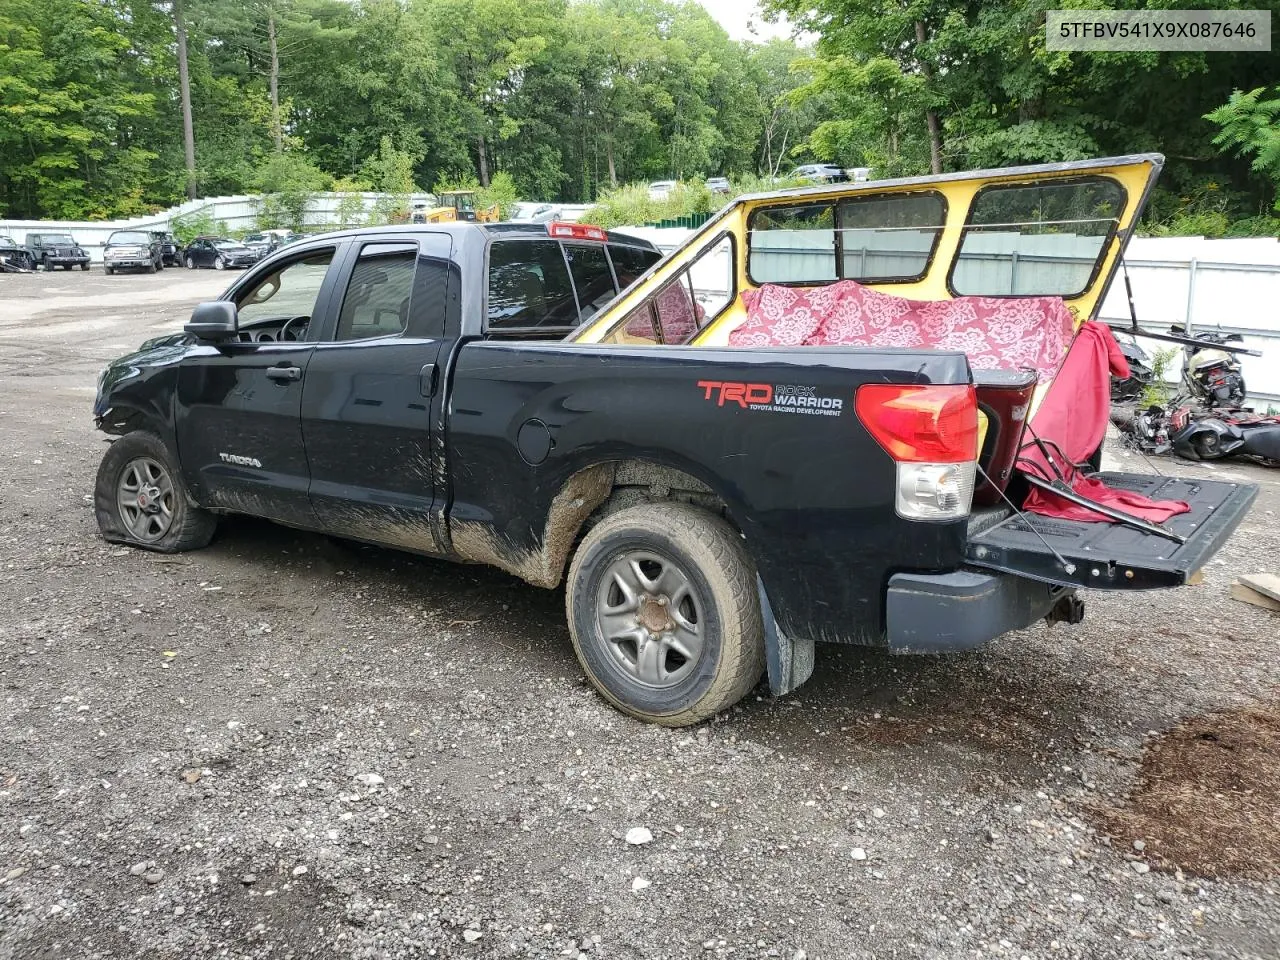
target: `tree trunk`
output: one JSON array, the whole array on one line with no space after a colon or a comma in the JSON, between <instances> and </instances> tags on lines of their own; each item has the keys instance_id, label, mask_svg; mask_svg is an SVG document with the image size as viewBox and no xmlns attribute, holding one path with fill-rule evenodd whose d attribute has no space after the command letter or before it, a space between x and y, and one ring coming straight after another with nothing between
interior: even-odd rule
<instances>
[{"instance_id":1,"label":"tree trunk","mask_svg":"<svg viewBox=\"0 0 1280 960\"><path fill-rule=\"evenodd\" d=\"M186 175L186 192L189 199L195 199L197 195L197 187L195 165L195 149L186 32L182 4L182 0L174 0L174 8L183 128Z\"/></svg>"},{"instance_id":2,"label":"tree trunk","mask_svg":"<svg viewBox=\"0 0 1280 960\"><path fill-rule=\"evenodd\" d=\"M939 117L934 108L928 107L925 112L930 144L930 165L932 174L942 174L942 144ZM933 79L932 67L917 50L916 58L925 81L926 91L932 95ZM917 47L922 46L927 39L924 21L916 20L915 25Z\"/></svg>"},{"instance_id":3,"label":"tree trunk","mask_svg":"<svg viewBox=\"0 0 1280 960\"><path fill-rule=\"evenodd\" d=\"M609 179L612 187L616 188L618 184L615 163L613 141L611 135L606 141L607 162Z\"/></svg>"},{"instance_id":4,"label":"tree trunk","mask_svg":"<svg viewBox=\"0 0 1280 960\"><path fill-rule=\"evenodd\" d=\"M269 86L270 91L272 135L276 153L283 153L283 136L279 97L279 61L275 14L271 9L268 19L268 34L270 50L270 63Z\"/></svg>"},{"instance_id":5,"label":"tree trunk","mask_svg":"<svg viewBox=\"0 0 1280 960\"><path fill-rule=\"evenodd\" d=\"M486 188L490 186L490 182L485 137L481 133L477 138L477 142L479 169L479 177L481 186Z\"/></svg>"}]
</instances>

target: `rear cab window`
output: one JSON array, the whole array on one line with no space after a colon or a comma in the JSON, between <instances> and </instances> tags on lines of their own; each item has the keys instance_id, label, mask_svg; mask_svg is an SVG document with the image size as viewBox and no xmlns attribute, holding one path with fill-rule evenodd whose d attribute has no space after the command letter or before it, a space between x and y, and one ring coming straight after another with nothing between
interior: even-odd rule
<instances>
[{"instance_id":1,"label":"rear cab window","mask_svg":"<svg viewBox=\"0 0 1280 960\"><path fill-rule=\"evenodd\" d=\"M662 257L657 250L617 243L520 237L496 239L490 244L486 314L486 336L491 339L549 339L566 337L583 321L591 318Z\"/></svg>"}]
</instances>

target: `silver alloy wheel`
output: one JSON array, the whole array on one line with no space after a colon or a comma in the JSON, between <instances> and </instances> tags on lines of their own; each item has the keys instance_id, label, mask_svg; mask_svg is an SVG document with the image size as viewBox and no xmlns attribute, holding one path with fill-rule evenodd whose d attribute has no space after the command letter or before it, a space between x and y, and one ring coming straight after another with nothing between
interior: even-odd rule
<instances>
[{"instance_id":1,"label":"silver alloy wheel","mask_svg":"<svg viewBox=\"0 0 1280 960\"><path fill-rule=\"evenodd\" d=\"M185 264L186 268L190 270L194 270L196 265L193 257L187 256L185 260Z\"/></svg>"},{"instance_id":2,"label":"silver alloy wheel","mask_svg":"<svg viewBox=\"0 0 1280 960\"><path fill-rule=\"evenodd\" d=\"M128 462L121 473L117 488L117 502L120 519L130 534L139 541L158 542L169 530L173 521L174 495L173 483L166 468L153 458L143 457Z\"/></svg>"},{"instance_id":3,"label":"silver alloy wheel","mask_svg":"<svg viewBox=\"0 0 1280 960\"><path fill-rule=\"evenodd\" d=\"M692 580L674 561L650 551L630 550L620 555L610 564L600 582L597 595L596 618L600 634L616 666L637 682L656 688L666 688L680 684L696 668L704 648L702 604Z\"/></svg>"},{"instance_id":4,"label":"silver alloy wheel","mask_svg":"<svg viewBox=\"0 0 1280 960\"><path fill-rule=\"evenodd\" d=\"M218 256L214 262L214 266L216 270L223 270L226 266L226 262L222 256Z\"/></svg>"}]
</instances>

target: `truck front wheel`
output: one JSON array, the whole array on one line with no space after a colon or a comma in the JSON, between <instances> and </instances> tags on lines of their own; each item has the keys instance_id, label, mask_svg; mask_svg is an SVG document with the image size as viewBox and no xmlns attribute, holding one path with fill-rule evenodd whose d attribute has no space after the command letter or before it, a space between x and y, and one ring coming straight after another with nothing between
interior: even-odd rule
<instances>
[{"instance_id":1,"label":"truck front wheel","mask_svg":"<svg viewBox=\"0 0 1280 960\"><path fill-rule=\"evenodd\" d=\"M216 527L216 517L191 501L179 476L175 462L158 436L138 429L113 442L106 452L100 465L95 486L95 511L101 533L106 540L167 552L177 552L201 548L210 543Z\"/></svg>"},{"instance_id":2,"label":"truck front wheel","mask_svg":"<svg viewBox=\"0 0 1280 960\"><path fill-rule=\"evenodd\" d=\"M764 669L764 640L754 566L738 533L720 517L686 504L660 503L635 506L608 516L585 536L570 565L565 603L573 644L582 667L601 694L622 711L643 720L674 727L697 723L735 704L757 683Z\"/></svg>"}]
</instances>

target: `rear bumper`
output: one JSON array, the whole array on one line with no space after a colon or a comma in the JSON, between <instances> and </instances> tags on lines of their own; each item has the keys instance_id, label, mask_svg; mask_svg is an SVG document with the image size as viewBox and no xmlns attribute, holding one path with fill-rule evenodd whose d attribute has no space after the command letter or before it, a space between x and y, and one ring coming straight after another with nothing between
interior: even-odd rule
<instances>
[{"instance_id":1,"label":"rear bumper","mask_svg":"<svg viewBox=\"0 0 1280 960\"><path fill-rule=\"evenodd\" d=\"M886 634L890 652L899 654L955 652L973 649L1002 634L1029 626L1047 615L1058 599L1070 590L1008 574L966 569L944 574L924 574L902 573L891 576L886 596Z\"/></svg>"}]
</instances>

